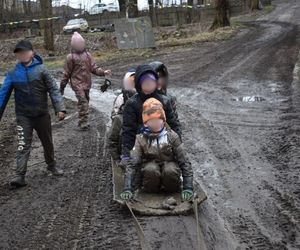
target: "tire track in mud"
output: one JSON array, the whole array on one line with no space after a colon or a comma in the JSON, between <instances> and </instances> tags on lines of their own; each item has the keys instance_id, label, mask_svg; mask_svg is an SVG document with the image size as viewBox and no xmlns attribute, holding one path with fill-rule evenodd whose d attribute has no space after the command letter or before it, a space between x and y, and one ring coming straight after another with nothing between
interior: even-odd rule
<instances>
[{"instance_id":1,"label":"tire track in mud","mask_svg":"<svg viewBox=\"0 0 300 250\"><path fill-rule=\"evenodd\" d=\"M280 218L280 211L272 207L282 203L266 186L276 186L289 181L279 177L277 172L265 151L263 146L277 145L276 140L270 142L269 138L281 130L285 133L286 122L277 119L290 109L289 100L291 93L290 84L292 76L291 72L296 60L296 52L299 48L296 35L298 28L293 24L267 20L248 23L249 29L229 41L225 41L211 49L202 45L196 46L191 49L179 49L172 53L162 55L154 60L162 60L170 69L171 81L176 87L175 95L180 98L178 110L184 126L184 140L191 155L194 166L201 165L199 169L195 169L198 180L203 181L209 196L209 201L215 204L214 208L225 221L225 225L236 237L242 249L293 249L297 241L285 242L284 237L294 234L295 226L292 222L289 228L280 227L287 222ZM231 101L232 97L254 94L268 97L264 102L244 104ZM208 243L209 249L227 249L222 246ZM281 152L271 151L272 156L277 159ZM271 84L277 87L276 93L270 93ZM279 18L286 9L281 8ZM190 94L186 89L186 85L192 90ZM203 92L198 97L194 92ZM204 232L209 240L209 233ZM215 227L212 232L218 232ZM270 216L269 211L275 212ZM157 247L163 246L159 242Z\"/></svg>"},{"instance_id":2,"label":"tire track in mud","mask_svg":"<svg viewBox=\"0 0 300 250\"><path fill-rule=\"evenodd\" d=\"M181 107L179 107L180 113L184 113L184 119L187 119L186 124L186 128L192 129L192 133L187 135L185 141L187 142L188 138L193 138L191 144L188 148L192 149L191 153L194 155L202 151L195 141L205 140L205 144L201 147L207 147L212 151L208 154L211 154L219 160L213 159L218 164L223 164L227 171L235 166L234 171L240 171L245 167L252 167L246 162L248 158L242 159L246 155L241 153L239 148L234 147L234 137L232 133L233 127L238 125L242 129L246 127L251 127L263 129L273 128L274 129L281 129L284 123L279 124L274 118L274 123L265 124L260 120L254 124L252 120L249 124L247 115L243 120L242 115L238 111L234 117L238 118L233 120L227 118L226 108L224 113L218 111L222 109L221 102L228 109L229 102L225 100L223 95L219 101L211 100L214 106L219 108L212 113L206 112L205 116L210 118L208 122L201 114L199 108L193 107L193 103L196 103L197 95L187 101L184 97L180 99ZM283 228L276 227L276 230L281 231L283 238L290 236L288 241L282 240L282 242L272 239L273 236L269 234L270 228L275 223L271 223L272 218L264 218L265 213L260 217L262 207L255 201L254 197L260 197L260 188L255 192L251 191L252 200L246 202L251 209L248 209L239 215L233 216L234 213L229 213L229 216L221 213L225 218L227 217L226 221L232 226L232 231L241 239L241 243L246 247L257 249L290 249L286 247L291 247L295 246L295 239L293 242L294 233L297 229L294 223L290 223L289 221L281 220ZM231 57L223 56L220 64L213 66L222 68L224 64L229 70L224 71L220 70L221 74L215 76L208 82L204 83L205 86L214 82L214 88L222 83L222 85L218 92L226 91L228 87L224 79L228 79L232 82L232 78L237 78L241 75L245 76L246 72L251 72L251 66L246 70L244 66L245 62L249 63L249 57L245 55L244 63L237 63L236 59L241 58L243 50L239 52L236 52L239 56L230 61ZM295 26L293 26L284 31L284 35L280 36L280 38L265 44L271 48L266 50L267 53L262 54L261 59L257 62L253 64L254 68L261 64L274 50L273 46L281 48L281 53L288 46L292 45L290 51L295 47ZM277 79L284 81L291 78L290 70L282 74L275 75ZM274 185L276 178L271 173L272 178L263 182L270 186ZM227 188L233 185L221 181L222 173L218 181L220 181L219 185ZM246 185L247 186L252 185L245 180L244 183L237 182L237 188L241 188ZM230 199L226 193L220 193L225 204L227 198ZM280 107L281 111L287 111L289 108L289 103L284 103L285 108ZM251 54L250 62L256 59L255 55L259 53L254 48L255 54ZM271 217L281 219L280 211L274 211L276 215ZM282 94L289 96L291 93L287 87ZM267 191L274 200L270 200L271 204L276 200L271 191ZM279 66L274 59L275 63L271 63L270 68ZM260 158L267 162L267 157L261 154ZM250 210L254 215L245 216ZM254 115L260 109L251 111ZM229 93L236 90L230 87ZM277 52L274 58L280 58ZM193 124L197 124L199 127L191 126ZM242 172L247 176L247 170ZM286 24L279 24L285 28ZM204 79L200 75L199 80ZM219 115L213 115L216 111ZM184 95L181 89L181 95ZM249 188L246 192L250 192ZM264 199L268 199L267 195ZM189 106L185 107L186 103ZM272 115L275 118L276 114ZM257 176L258 180L261 177ZM232 106L231 109L236 107ZM216 125L218 128L216 131ZM208 87L207 89L212 89Z\"/></svg>"},{"instance_id":3,"label":"tire track in mud","mask_svg":"<svg viewBox=\"0 0 300 250\"><path fill-rule=\"evenodd\" d=\"M89 171L94 165L92 162L88 161L83 162L82 158L89 158L87 157L83 157L83 153L87 154L86 149L88 147L97 148L98 138L95 141L95 137L92 133L90 134L86 133L80 136L82 139L80 144L79 153L79 164L87 168L80 177L79 182L79 186L75 188L77 188L79 192L74 195L74 187L70 185L62 191L62 196L68 199L75 198L72 196L76 195L75 202L71 207L66 208L67 210L63 212L64 208L61 208L60 211L55 213L44 222L45 227L35 232L34 237L31 242L28 242L29 246L30 247L39 249L45 247L45 243L40 239L45 235L48 242L51 242L51 244L54 249L58 249L66 244L55 240L60 238L60 235L65 235L69 236L73 235L72 238L74 238L74 245L75 247L77 242L76 238L78 235L78 229L80 230L81 225L86 209L86 205L90 190L88 185L89 181L93 176L93 171ZM70 216L75 216L71 227L65 218L71 219ZM72 243L69 241L65 247L72 248ZM94 159L93 154L89 156ZM68 152L68 148L64 149ZM97 152L95 149L95 155ZM70 146L73 148L73 145Z\"/></svg>"},{"instance_id":4,"label":"tire track in mud","mask_svg":"<svg viewBox=\"0 0 300 250\"><path fill-rule=\"evenodd\" d=\"M191 158L195 162L199 162L197 157L194 156L200 151L199 145L195 145L194 141L201 140L205 144L201 146L212 152L205 152L217 158L212 160L223 165L225 171L218 169L218 176L217 180L214 180L214 192L218 192L218 196L222 196L223 202L226 203L230 196L234 196L236 200L243 195L233 190L228 180L222 178L228 171L232 173L236 171L240 171L242 175L247 173L242 168L248 169L248 165L243 158L242 154L234 145L234 143L229 139L233 137L228 134L224 137L225 134L219 129L215 127L213 123L207 120L195 109L190 106L186 107L182 107L191 120L186 122L190 125L190 121L198 125L198 129L195 128L186 135L185 141L189 148L194 148L190 151ZM260 221L254 218L261 215L259 209L255 212L255 207L249 210L249 207L253 206L254 202L250 200L248 201L241 199L239 200L244 202L242 207L238 209L239 213L233 212L229 215L225 216L224 212L217 209L220 214L226 217L226 221L231 227L232 232L238 236L239 234L240 242L247 249L289 249L284 245L287 243L274 243L270 234L260 229L265 227L262 217ZM247 186L249 187L246 192L250 192L252 196L256 194L258 197L260 188L250 188L254 184L236 175L236 185L237 189ZM243 207L248 207L248 212L245 209L244 213L246 214L253 210L257 215L251 216L252 215L244 216L242 212ZM264 182L271 186L271 173L268 174L269 180ZM228 188L232 190L228 197ZM187 138L194 138L190 142ZM204 182L206 187L210 185ZM280 229L285 236L284 230ZM195 168L196 176L198 171ZM215 205L217 206L221 203L219 202ZM205 182L205 177L202 178ZM217 177L214 175L213 179ZM225 192L223 191L226 186Z\"/></svg>"},{"instance_id":5,"label":"tire track in mud","mask_svg":"<svg viewBox=\"0 0 300 250\"><path fill-rule=\"evenodd\" d=\"M252 22L249 29L240 33L233 39L219 44L199 45L192 48L181 48L155 55L152 59L162 59L171 68L171 79L179 90L179 113L184 126L184 140L192 159L196 177L204 186L210 199L200 207L200 224L208 249L255 249L272 250L299 249L299 137L299 110L295 110L295 98L291 98L295 91L291 87L291 73L299 47L295 34L297 30L294 24L266 20L261 22ZM59 142L59 157L66 166L67 177L59 179L46 177L41 170L29 173L30 186L23 191L10 193L1 192L1 211L6 217L0 217L3 232L0 236L0 248L11 249L23 248L34 249L139 249L138 239L129 214L112 201L112 194L110 160L105 151L105 134L104 117L97 112L93 114L91 133L86 139L75 128L75 121L72 117L65 126L64 130L58 126L55 130L55 137ZM154 249L195 249L195 239L193 215L179 218L140 218ZM231 101L233 94L240 96L254 94L268 95L263 103L240 103ZM285 16L285 7L280 8L275 17ZM277 87L276 93L270 94L270 82ZM118 71L121 61L112 66ZM93 137L99 131L100 138ZM61 131L67 131L68 135L63 135ZM59 139L60 135L70 139ZM100 152L95 153L98 144ZM132 62L138 64L143 60ZM81 148L77 152L73 148Z\"/></svg>"},{"instance_id":6,"label":"tire track in mud","mask_svg":"<svg viewBox=\"0 0 300 250\"><path fill-rule=\"evenodd\" d=\"M59 162L65 164L65 176L57 178L39 174L38 168L33 175L30 170L28 174L29 187L16 191L14 197L10 192L10 199L1 204L1 230L7 233L1 235L0 249L9 249L81 249L85 248L106 249L138 249L138 242L132 229L133 227L130 218L121 208L112 202L111 183L111 171L106 153L104 149L106 128L104 116L93 110L90 132L79 132L76 128L76 118L62 125L57 125L53 132L57 147ZM61 138L63 132L67 130L70 136ZM35 147L34 156L36 151L40 151L40 147ZM4 239L5 235L14 236ZM79 150L73 149L78 146ZM25 212L27 216L22 216Z\"/></svg>"},{"instance_id":7,"label":"tire track in mud","mask_svg":"<svg viewBox=\"0 0 300 250\"><path fill-rule=\"evenodd\" d=\"M300 108L299 104L300 92L299 86L300 80L300 70L299 66L300 58L300 52L298 55L298 62L295 66L294 72L294 78L289 91L291 94L287 103L287 108L283 110L280 118L282 125L268 140L268 143L264 146L264 151L268 159L274 166L277 171L276 180L282 184L278 186L272 186L265 183L265 188L268 189L271 195L276 202L274 205L274 209L278 215L276 225L283 228L285 237L284 242L290 249L300 249L300 228L299 224L300 220L300 194L299 190L300 182L299 178L300 174L300 159L299 155L300 135ZM297 36L300 42L300 35Z\"/></svg>"}]
</instances>

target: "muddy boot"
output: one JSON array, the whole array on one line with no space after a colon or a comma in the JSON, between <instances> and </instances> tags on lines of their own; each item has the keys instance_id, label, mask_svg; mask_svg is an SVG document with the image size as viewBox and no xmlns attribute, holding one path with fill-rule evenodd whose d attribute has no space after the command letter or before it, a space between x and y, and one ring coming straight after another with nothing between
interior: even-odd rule
<instances>
[{"instance_id":1,"label":"muddy boot","mask_svg":"<svg viewBox=\"0 0 300 250\"><path fill-rule=\"evenodd\" d=\"M10 186L10 188L18 188L26 186L28 184L25 181L25 176L23 175L19 174L15 176L11 179L11 180L9 184Z\"/></svg>"},{"instance_id":2,"label":"muddy boot","mask_svg":"<svg viewBox=\"0 0 300 250\"><path fill-rule=\"evenodd\" d=\"M56 176L60 176L63 175L63 171L55 162L54 164L50 164L47 166L47 170L51 172L52 174L52 175Z\"/></svg>"},{"instance_id":3,"label":"muddy boot","mask_svg":"<svg viewBox=\"0 0 300 250\"><path fill-rule=\"evenodd\" d=\"M80 130L84 131L89 130L90 126L88 122L82 122L78 124L78 125L80 129Z\"/></svg>"}]
</instances>

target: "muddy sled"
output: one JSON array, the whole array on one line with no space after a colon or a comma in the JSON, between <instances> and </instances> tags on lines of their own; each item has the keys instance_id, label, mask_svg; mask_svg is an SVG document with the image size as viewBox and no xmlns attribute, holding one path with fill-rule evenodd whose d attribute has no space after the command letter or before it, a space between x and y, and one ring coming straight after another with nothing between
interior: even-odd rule
<instances>
[{"instance_id":1,"label":"muddy sled","mask_svg":"<svg viewBox=\"0 0 300 250\"><path fill-rule=\"evenodd\" d=\"M167 194L163 193L153 194L141 192L140 190L136 190L134 194L134 198L130 203L132 210L139 214L144 215L172 215L187 214L193 210L193 203L188 201L184 202L181 201L180 193ZM113 199L120 204L125 205L125 203L120 197L121 192L123 191L124 183L124 171L116 162L112 160L113 184ZM200 186L201 185L194 184L194 190L196 195L194 200L198 205L204 201L207 197L205 193Z\"/></svg>"}]
</instances>

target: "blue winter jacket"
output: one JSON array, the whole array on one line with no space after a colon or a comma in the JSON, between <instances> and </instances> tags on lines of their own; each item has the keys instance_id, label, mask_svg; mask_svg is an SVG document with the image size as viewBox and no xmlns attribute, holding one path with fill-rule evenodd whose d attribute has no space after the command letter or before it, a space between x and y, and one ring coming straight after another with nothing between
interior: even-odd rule
<instances>
[{"instance_id":1,"label":"blue winter jacket","mask_svg":"<svg viewBox=\"0 0 300 250\"><path fill-rule=\"evenodd\" d=\"M38 56L36 54L31 65L27 67L20 63L17 64L13 70L8 73L0 90L0 121L1 119L8 101L13 90L15 95L15 103L16 115L19 115L29 117L36 117L48 113L48 92L56 112L64 112L65 109L61 94L54 79L49 73L43 64L42 59Z\"/></svg>"}]
</instances>

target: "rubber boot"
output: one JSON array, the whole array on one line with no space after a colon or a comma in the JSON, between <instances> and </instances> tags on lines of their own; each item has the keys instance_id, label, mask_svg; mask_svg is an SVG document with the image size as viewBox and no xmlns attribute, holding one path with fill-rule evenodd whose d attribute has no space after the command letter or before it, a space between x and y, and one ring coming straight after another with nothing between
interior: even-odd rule
<instances>
[{"instance_id":1,"label":"rubber boot","mask_svg":"<svg viewBox=\"0 0 300 250\"><path fill-rule=\"evenodd\" d=\"M47 166L47 170L51 172L52 174L52 175L56 176L60 176L63 175L63 171L55 162L54 164L50 164Z\"/></svg>"},{"instance_id":2,"label":"rubber boot","mask_svg":"<svg viewBox=\"0 0 300 250\"><path fill-rule=\"evenodd\" d=\"M85 131L89 130L90 126L88 122L83 122L79 123L79 126L80 130Z\"/></svg>"},{"instance_id":3,"label":"rubber boot","mask_svg":"<svg viewBox=\"0 0 300 250\"><path fill-rule=\"evenodd\" d=\"M11 188L18 188L26 186L28 184L25 181L25 176L20 174L19 174L15 176L11 179L11 180L9 184Z\"/></svg>"}]
</instances>

